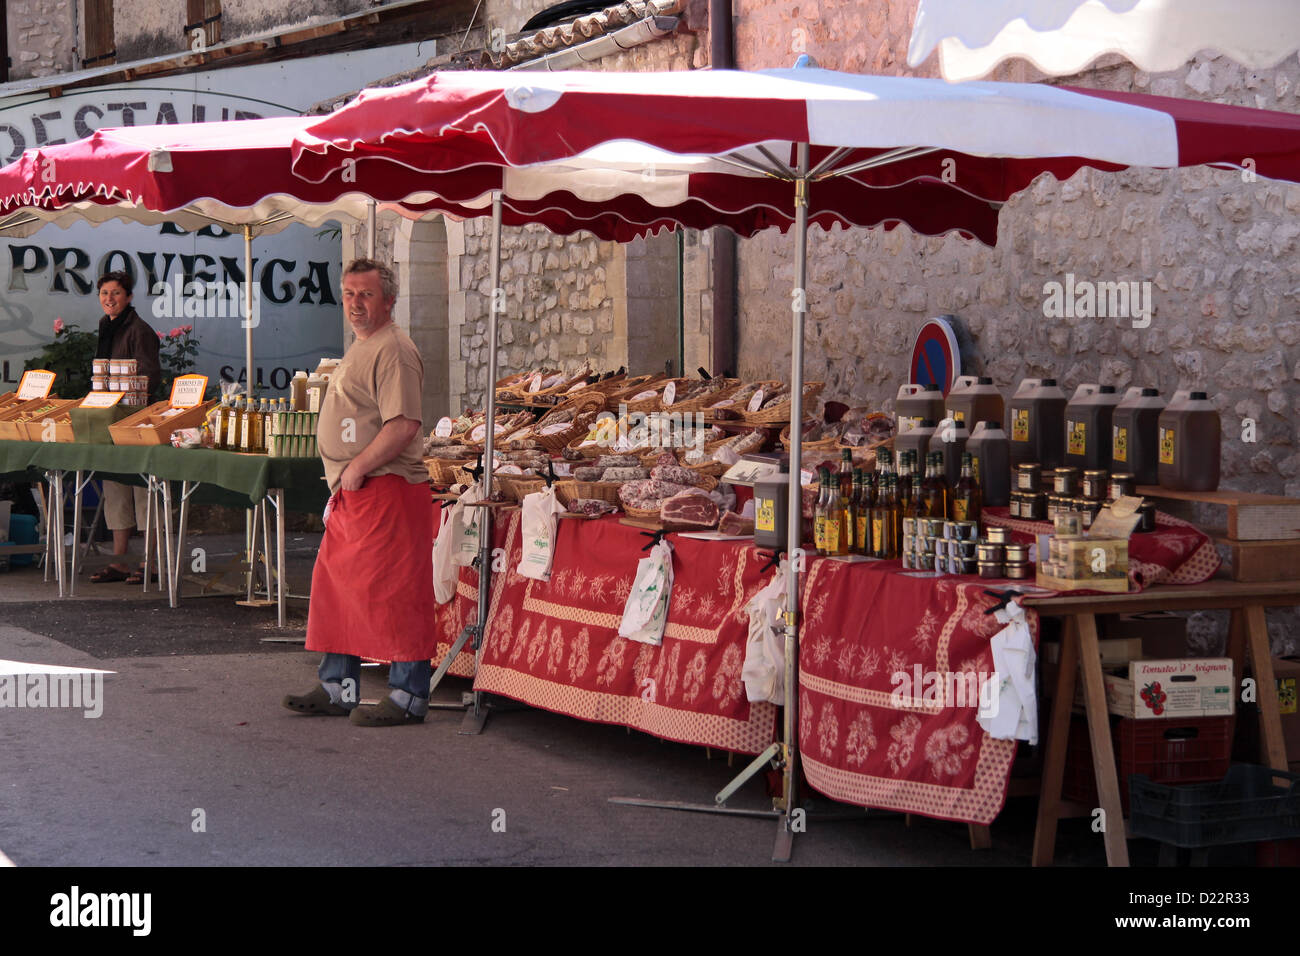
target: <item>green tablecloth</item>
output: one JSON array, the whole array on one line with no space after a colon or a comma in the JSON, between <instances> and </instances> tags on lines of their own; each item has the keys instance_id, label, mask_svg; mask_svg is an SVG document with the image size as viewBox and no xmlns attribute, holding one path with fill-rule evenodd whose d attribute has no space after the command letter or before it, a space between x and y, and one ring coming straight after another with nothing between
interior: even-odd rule
<instances>
[{"instance_id":1,"label":"green tablecloth","mask_svg":"<svg viewBox=\"0 0 1300 956\"><path fill-rule=\"evenodd\" d=\"M139 485L141 473L173 481L195 481L204 483L190 499L193 503L246 508L261 501L268 488L283 488L287 510L320 513L329 496L320 459L274 458L207 449L180 449L167 445L130 446L71 443L0 441L0 473L25 473L29 470L95 471L97 476Z\"/></svg>"}]
</instances>

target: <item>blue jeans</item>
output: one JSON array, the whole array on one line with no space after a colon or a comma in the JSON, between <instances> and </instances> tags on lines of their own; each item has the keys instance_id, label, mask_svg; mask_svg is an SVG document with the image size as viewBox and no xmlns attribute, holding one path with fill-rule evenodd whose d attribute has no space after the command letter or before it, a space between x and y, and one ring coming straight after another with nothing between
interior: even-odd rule
<instances>
[{"instance_id":1,"label":"blue jeans","mask_svg":"<svg viewBox=\"0 0 1300 956\"><path fill-rule=\"evenodd\" d=\"M389 675L390 699L411 714L422 716L427 713L429 688L432 676L432 666L429 660L404 662L392 662ZM326 652L318 669L319 679L333 702L350 710L360 701L361 658L355 656ZM344 681L352 681L346 686Z\"/></svg>"}]
</instances>

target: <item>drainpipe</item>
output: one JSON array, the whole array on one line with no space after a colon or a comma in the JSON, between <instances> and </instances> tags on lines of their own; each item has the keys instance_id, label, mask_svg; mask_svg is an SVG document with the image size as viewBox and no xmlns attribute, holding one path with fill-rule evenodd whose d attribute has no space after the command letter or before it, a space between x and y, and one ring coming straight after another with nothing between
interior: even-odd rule
<instances>
[{"instance_id":1,"label":"drainpipe","mask_svg":"<svg viewBox=\"0 0 1300 956\"><path fill-rule=\"evenodd\" d=\"M712 300L711 371L720 375L734 375L738 373L737 349L737 247L735 234L724 227L713 227L712 259L713 295ZM713 69L734 69L732 0L708 0L708 26L710 49L710 64Z\"/></svg>"}]
</instances>

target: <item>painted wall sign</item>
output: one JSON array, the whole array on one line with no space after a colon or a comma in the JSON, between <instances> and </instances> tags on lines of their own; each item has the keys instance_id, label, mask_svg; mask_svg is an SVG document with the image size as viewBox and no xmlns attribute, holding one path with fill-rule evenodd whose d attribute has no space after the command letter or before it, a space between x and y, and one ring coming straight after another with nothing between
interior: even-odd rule
<instances>
[{"instance_id":1,"label":"painted wall sign","mask_svg":"<svg viewBox=\"0 0 1300 956\"><path fill-rule=\"evenodd\" d=\"M125 270L135 278L134 306L143 319L162 334L190 325L198 342L197 373L248 383L242 321L238 308L222 309L200 285L245 281L244 239L213 226L189 234L169 225L158 227L113 221L96 227L82 221L65 228L50 224L26 239L0 237L0 392L11 389L21 376L22 366L53 338L54 318L94 333L102 316L94 283L104 271ZM375 78L424 64L429 47L411 44L92 88L53 98L31 93L0 99L0 162L10 162L28 148L74 141L102 127L252 118L296 114L332 95L364 87ZM295 369L313 370L320 358L342 356L344 323L339 302L340 246L336 232L296 224L277 234L255 238L252 283L261 313L254 331L255 380L273 391L286 391Z\"/></svg>"}]
</instances>

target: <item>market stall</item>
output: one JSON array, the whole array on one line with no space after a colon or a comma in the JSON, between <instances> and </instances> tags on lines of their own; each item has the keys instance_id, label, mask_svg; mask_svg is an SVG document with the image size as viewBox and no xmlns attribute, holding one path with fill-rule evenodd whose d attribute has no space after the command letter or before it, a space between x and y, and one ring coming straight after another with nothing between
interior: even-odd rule
<instances>
[{"instance_id":1,"label":"market stall","mask_svg":"<svg viewBox=\"0 0 1300 956\"><path fill-rule=\"evenodd\" d=\"M1248 154L1262 175L1295 181L1300 172L1300 117L1144 95L995 83L951 85L929 80L848 76L815 69L745 74L722 70L699 74L558 74L521 78L445 73L392 89L364 92L356 101L313 125L299 138L294 170L317 183L364 165L398 165L425 170L431 188L455 178L466 158L500 167L500 181L490 194L494 217L493 282L495 286L499 226L504 221L562 222L577 228L596 202L631 226L660 224L707 206L733 218L747 210L751 227L793 224L795 248L787 544L800 545L803 404L803 326L806 309L806 231L812 215L847 221L902 186L949 184L954 213L963 197L1001 203L1045 171L1063 179L1085 165L1108 170L1133 165L1164 167L1208 163L1234 167ZM777 856L788 857L797 757L793 728L804 719L787 698L781 762L787 782ZM624 137L675 153L662 165L607 142ZM792 694L798 643L794 613L787 618L787 692ZM791 562L787 608L798 604L800 561ZM760 193L763 182L790 185L782 198ZM953 221L948 225L981 236L978 223ZM496 362L495 338L489 338L489 363ZM598 236L608 220L591 220Z\"/></svg>"}]
</instances>

